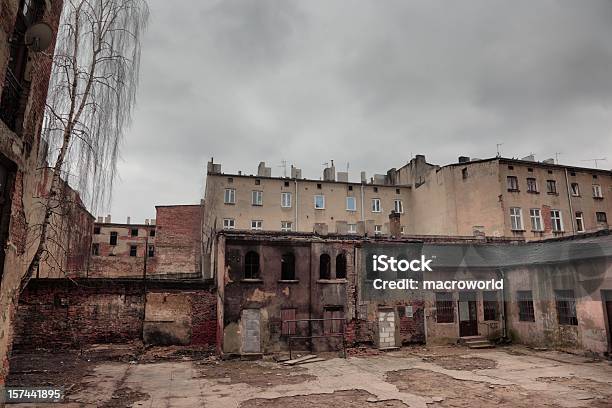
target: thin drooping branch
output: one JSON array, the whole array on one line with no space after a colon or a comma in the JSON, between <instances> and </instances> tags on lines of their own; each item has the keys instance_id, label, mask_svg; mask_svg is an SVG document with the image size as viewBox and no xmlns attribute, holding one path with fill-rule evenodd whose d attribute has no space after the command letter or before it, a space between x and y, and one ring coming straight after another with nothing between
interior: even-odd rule
<instances>
[{"instance_id":1,"label":"thin drooping branch","mask_svg":"<svg viewBox=\"0 0 612 408\"><path fill-rule=\"evenodd\" d=\"M66 0L58 35L48 96L43 136L48 144L48 162L53 163L50 182L42 188L48 189L42 195L42 221L39 228L40 235L34 256L22 281L21 290L38 270L42 258L49 258L48 243L61 243L61 237L56 237L51 224L58 217L54 210L66 204L66 183L75 188L90 211L95 212L109 204L114 180L116 175L116 165L124 133L131 120L131 113L135 103L140 61L140 48L141 36L148 20L148 8L145 0Z\"/></svg>"}]
</instances>

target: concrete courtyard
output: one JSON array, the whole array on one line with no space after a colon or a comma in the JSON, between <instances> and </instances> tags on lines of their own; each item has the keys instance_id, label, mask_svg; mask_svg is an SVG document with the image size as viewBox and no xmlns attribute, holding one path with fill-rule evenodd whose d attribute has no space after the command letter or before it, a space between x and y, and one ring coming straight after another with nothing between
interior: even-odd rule
<instances>
[{"instance_id":1,"label":"concrete courtyard","mask_svg":"<svg viewBox=\"0 0 612 408\"><path fill-rule=\"evenodd\" d=\"M67 389L67 402L52 406L75 407L197 407L217 408L240 407L458 407L612 407L612 366L610 362L554 351L537 351L517 346L501 348L476 351L461 347L408 347L395 352L379 353L375 350L361 350L346 359L331 355L324 360L292 367L279 364L273 361L222 361L210 356L160 350L136 353L132 350L107 348L74 356L66 354L18 354L14 360L14 369L9 385L64 385Z\"/></svg>"}]
</instances>

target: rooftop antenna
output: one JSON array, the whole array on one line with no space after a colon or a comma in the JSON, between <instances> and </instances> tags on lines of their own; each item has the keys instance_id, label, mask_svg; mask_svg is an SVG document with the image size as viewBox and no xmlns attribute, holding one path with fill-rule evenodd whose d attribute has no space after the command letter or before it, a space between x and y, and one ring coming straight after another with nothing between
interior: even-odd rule
<instances>
[{"instance_id":1,"label":"rooftop antenna","mask_svg":"<svg viewBox=\"0 0 612 408\"><path fill-rule=\"evenodd\" d=\"M497 153L496 157L501 157L500 151L500 147L505 143L497 143L496 145L496 149Z\"/></svg>"},{"instance_id":2,"label":"rooftop antenna","mask_svg":"<svg viewBox=\"0 0 612 408\"><path fill-rule=\"evenodd\" d=\"M598 166L598 162L601 161L607 161L607 158L594 158L596 159L591 159L581 160L584 161L590 161L594 162L595 167L597 170Z\"/></svg>"},{"instance_id":3,"label":"rooftop antenna","mask_svg":"<svg viewBox=\"0 0 612 408\"><path fill-rule=\"evenodd\" d=\"M350 166L348 161L346 164L346 170L347 174L349 172L349 168Z\"/></svg>"},{"instance_id":4,"label":"rooftop antenna","mask_svg":"<svg viewBox=\"0 0 612 408\"><path fill-rule=\"evenodd\" d=\"M559 157L561 154L561 152L557 152L553 153L555 154L555 162L558 166L559 162Z\"/></svg>"},{"instance_id":5,"label":"rooftop antenna","mask_svg":"<svg viewBox=\"0 0 612 408\"><path fill-rule=\"evenodd\" d=\"M282 167L283 169L283 177L287 177L287 161L285 160L281 160L280 165L276 167Z\"/></svg>"}]
</instances>

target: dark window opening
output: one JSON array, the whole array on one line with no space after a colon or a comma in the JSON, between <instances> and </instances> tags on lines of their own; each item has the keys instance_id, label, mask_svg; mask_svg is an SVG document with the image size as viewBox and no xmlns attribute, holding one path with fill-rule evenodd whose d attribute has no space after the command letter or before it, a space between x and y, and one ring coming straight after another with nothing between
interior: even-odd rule
<instances>
[{"instance_id":1,"label":"dark window opening","mask_svg":"<svg viewBox=\"0 0 612 408\"><path fill-rule=\"evenodd\" d=\"M493 291L483 291L483 299L484 321L497 320L498 310L497 292Z\"/></svg>"},{"instance_id":2,"label":"dark window opening","mask_svg":"<svg viewBox=\"0 0 612 408\"><path fill-rule=\"evenodd\" d=\"M8 237L11 209L11 193L14 173L0 161L0 282L2 278L5 255L5 243Z\"/></svg>"},{"instance_id":3,"label":"dark window opening","mask_svg":"<svg viewBox=\"0 0 612 408\"><path fill-rule=\"evenodd\" d=\"M437 323L454 323L454 303L452 297L452 293L448 292L436 292L436 319Z\"/></svg>"},{"instance_id":4,"label":"dark window opening","mask_svg":"<svg viewBox=\"0 0 612 408\"><path fill-rule=\"evenodd\" d=\"M156 231L157 230L153 229L149 231L149 236L151 237L155 237L156 235Z\"/></svg>"},{"instance_id":5,"label":"dark window opening","mask_svg":"<svg viewBox=\"0 0 612 408\"><path fill-rule=\"evenodd\" d=\"M346 254L342 253L336 256L336 279L346 279L347 275L347 263Z\"/></svg>"},{"instance_id":6,"label":"dark window opening","mask_svg":"<svg viewBox=\"0 0 612 408\"><path fill-rule=\"evenodd\" d=\"M348 187L348 191L353 191L353 186L349 185Z\"/></svg>"},{"instance_id":7,"label":"dark window opening","mask_svg":"<svg viewBox=\"0 0 612 408\"><path fill-rule=\"evenodd\" d=\"M131 231L131 236L133 237L137 237L139 233L139 232L138 228L132 228Z\"/></svg>"},{"instance_id":8,"label":"dark window opening","mask_svg":"<svg viewBox=\"0 0 612 408\"><path fill-rule=\"evenodd\" d=\"M284 184L285 187L289 187L289 182L287 181L285 181Z\"/></svg>"},{"instance_id":9,"label":"dark window opening","mask_svg":"<svg viewBox=\"0 0 612 408\"><path fill-rule=\"evenodd\" d=\"M296 335L296 329L297 323L294 321L289 323L288 320L296 320L296 311L295 307L290 309L281 309L281 333L283 336L292 335Z\"/></svg>"},{"instance_id":10,"label":"dark window opening","mask_svg":"<svg viewBox=\"0 0 612 408\"><path fill-rule=\"evenodd\" d=\"M592 179L596 179L599 177L596 175L591 176L594 178Z\"/></svg>"},{"instance_id":11,"label":"dark window opening","mask_svg":"<svg viewBox=\"0 0 612 408\"><path fill-rule=\"evenodd\" d=\"M537 191L537 182L535 178L527 178L527 191L531 193L536 193Z\"/></svg>"},{"instance_id":12,"label":"dark window opening","mask_svg":"<svg viewBox=\"0 0 612 408\"><path fill-rule=\"evenodd\" d=\"M555 292L557 315L558 313L558 321L560 325L576 325L578 324L577 320L574 294L574 290L556 290Z\"/></svg>"},{"instance_id":13,"label":"dark window opening","mask_svg":"<svg viewBox=\"0 0 612 408\"><path fill-rule=\"evenodd\" d=\"M607 216L605 212L596 212L596 219L598 223L607 223Z\"/></svg>"},{"instance_id":14,"label":"dark window opening","mask_svg":"<svg viewBox=\"0 0 612 408\"><path fill-rule=\"evenodd\" d=\"M94 234L99 235L101 231L100 227L99 226L95 226L97 227L94 227Z\"/></svg>"},{"instance_id":15,"label":"dark window opening","mask_svg":"<svg viewBox=\"0 0 612 408\"><path fill-rule=\"evenodd\" d=\"M556 181L554 180L547 180L547 192L550 194L557 194Z\"/></svg>"},{"instance_id":16,"label":"dark window opening","mask_svg":"<svg viewBox=\"0 0 612 408\"><path fill-rule=\"evenodd\" d=\"M233 178L231 177L230 176L227 180L228 183L233 183Z\"/></svg>"},{"instance_id":17,"label":"dark window opening","mask_svg":"<svg viewBox=\"0 0 612 408\"><path fill-rule=\"evenodd\" d=\"M507 179L507 187L508 191L519 191L518 184L518 180L516 176L508 176Z\"/></svg>"},{"instance_id":18,"label":"dark window opening","mask_svg":"<svg viewBox=\"0 0 612 408\"><path fill-rule=\"evenodd\" d=\"M287 253L282 256L281 261L281 280L295 280L295 256L291 253Z\"/></svg>"},{"instance_id":19,"label":"dark window opening","mask_svg":"<svg viewBox=\"0 0 612 408\"><path fill-rule=\"evenodd\" d=\"M154 245L148 245L148 257L154 257L155 255L155 249Z\"/></svg>"},{"instance_id":20,"label":"dark window opening","mask_svg":"<svg viewBox=\"0 0 612 408\"><path fill-rule=\"evenodd\" d=\"M255 185L260 185L261 183L262 182L258 179L255 180Z\"/></svg>"},{"instance_id":21,"label":"dark window opening","mask_svg":"<svg viewBox=\"0 0 612 408\"><path fill-rule=\"evenodd\" d=\"M118 236L116 231L111 231L110 233L110 237L109 244L113 246L117 245L117 236Z\"/></svg>"},{"instance_id":22,"label":"dark window opening","mask_svg":"<svg viewBox=\"0 0 612 408\"><path fill-rule=\"evenodd\" d=\"M137 246L135 245L130 245L130 257L136 257L137 255Z\"/></svg>"},{"instance_id":23,"label":"dark window opening","mask_svg":"<svg viewBox=\"0 0 612 408\"><path fill-rule=\"evenodd\" d=\"M519 321L535 322L535 318L533 300L531 291L517 291L517 302L519 314Z\"/></svg>"},{"instance_id":24,"label":"dark window opening","mask_svg":"<svg viewBox=\"0 0 612 408\"><path fill-rule=\"evenodd\" d=\"M512 170L515 168L511 165L509 165L508 168L508 170Z\"/></svg>"},{"instance_id":25,"label":"dark window opening","mask_svg":"<svg viewBox=\"0 0 612 408\"><path fill-rule=\"evenodd\" d=\"M467 168L463 168L461 171L462 173L462 177L463 179L467 179L468 177L468 170Z\"/></svg>"},{"instance_id":26,"label":"dark window opening","mask_svg":"<svg viewBox=\"0 0 612 408\"><path fill-rule=\"evenodd\" d=\"M317 184L317 189L321 189L322 188L322 184L320 183Z\"/></svg>"},{"instance_id":27,"label":"dark window opening","mask_svg":"<svg viewBox=\"0 0 612 408\"><path fill-rule=\"evenodd\" d=\"M331 306L324 309L324 334L336 334L344 332L343 326L344 314L342 306Z\"/></svg>"},{"instance_id":28,"label":"dark window opening","mask_svg":"<svg viewBox=\"0 0 612 408\"><path fill-rule=\"evenodd\" d=\"M400 194L400 190L398 187L396 190L396 194Z\"/></svg>"},{"instance_id":29,"label":"dark window opening","mask_svg":"<svg viewBox=\"0 0 612 408\"><path fill-rule=\"evenodd\" d=\"M331 260L329 255L327 254L322 254L320 257L320 269L319 267L320 276L319 274L320 279L330 279L331 277Z\"/></svg>"},{"instance_id":30,"label":"dark window opening","mask_svg":"<svg viewBox=\"0 0 612 408\"><path fill-rule=\"evenodd\" d=\"M245 262L244 279L259 279L259 255L255 252L251 251L246 254L245 258Z\"/></svg>"},{"instance_id":31,"label":"dark window opening","mask_svg":"<svg viewBox=\"0 0 612 408\"><path fill-rule=\"evenodd\" d=\"M375 193L378 192L378 187L373 187L373 190Z\"/></svg>"},{"instance_id":32,"label":"dark window opening","mask_svg":"<svg viewBox=\"0 0 612 408\"><path fill-rule=\"evenodd\" d=\"M99 255L99 243L93 243L92 246L92 255L97 256Z\"/></svg>"}]
</instances>

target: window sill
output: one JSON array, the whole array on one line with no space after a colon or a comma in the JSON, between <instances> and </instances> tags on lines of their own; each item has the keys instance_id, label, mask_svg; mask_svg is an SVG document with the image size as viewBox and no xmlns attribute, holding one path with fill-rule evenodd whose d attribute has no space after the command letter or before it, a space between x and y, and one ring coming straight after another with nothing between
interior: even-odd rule
<instances>
[{"instance_id":1,"label":"window sill","mask_svg":"<svg viewBox=\"0 0 612 408\"><path fill-rule=\"evenodd\" d=\"M581 197L581 195L576 195L572 194L571 196L577 198Z\"/></svg>"},{"instance_id":2,"label":"window sill","mask_svg":"<svg viewBox=\"0 0 612 408\"><path fill-rule=\"evenodd\" d=\"M507 189L508 192L515 192L517 193L521 191L518 189Z\"/></svg>"},{"instance_id":3,"label":"window sill","mask_svg":"<svg viewBox=\"0 0 612 408\"><path fill-rule=\"evenodd\" d=\"M235 203L225 202L223 203L226 205L235 205Z\"/></svg>"},{"instance_id":4,"label":"window sill","mask_svg":"<svg viewBox=\"0 0 612 408\"><path fill-rule=\"evenodd\" d=\"M317 283L324 284L344 284L348 283L347 279L319 279L318 278Z\"/></svg>"},{"instance_id":5,"label":"window sill","mask_svg":"<svg viewBox=\"0 0 612 408\"><path fill-rule=\"evenodd\" d=\"M240 280L241 283L263 283L263 280L261 279L254 279L248 278L250 279L245 278Z\"/></svg>"},{"instance_id":6,"label":"window sill","mask_svg":"<svg viewBox=\"0 0 612 408\"><path fill-rule=\"evenodd\" d=\"M555 234L564 234L565 232L564 230L560 230L558 231L552 231L554 235Z\"/></svg>"},{"instance_id":7,"label":"window sill","mask_svg":"<svg viewBox=\"0 0 612 408\"><path fill-rule=\"evenodd\" d=\"M547 192L548 195L559 196L559 193L557 192Z\"/></svg>"},{"instance_id":8,"label":"window sill","mask_svg":"<svg viewBox=\"0 0 612 408\"><path fill-rule=\"evenodd\" d=\"M542 230L531 230L532 233L536 233L540 234L540 235L544 233L544 231Z\"/></svg>"},{"instance_id":9,"label":"window sill","mask_svg":"<svg viewBox=\"0 0 612 408\"><path fill-rule=\"evenodd\" d=\"M522 229L511 229L512 232L519 233L523 233L527 231L523 229Z\"/></svg>"},{"instance_id":10,"label":"window sill","mask_svg":"<svg viewBox=\"0 0 612 408\"><path fill-rule=\"evenodd\" d=\"M280 283L299 283L299 280L282 279L281 279L276 282Z\"/></svg>"},{"instance_id":11,"label":"window sill","mask_svg":"<svg viewBox=\"0 0 612 408\"><path fill-rule=\"evenodd\" d=\"M526 191L530 194L540 194L540 192L538 191Z\"/></svg>"},{"instance_id":12,"label":"window sill","mask_svg":"<svg viewBox=\"0 0 612 408\"><path fill-rule=\"evenodd\" d=\"M255 207L261 207L264 205L262 204L253 204L252 202L252 206Z\"/></svg>"},{"instance_id":13,"label":"window sill","mask_svg":"<svg viewBox=\"0 0 612 408\"><path fill-rule=\"evenodd\" d=\"M594 200L603 200L603 197L593 197Z\"/></svg>"}]
</instances>

